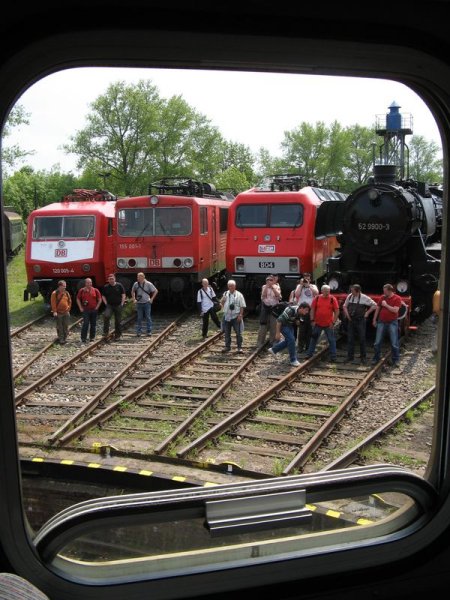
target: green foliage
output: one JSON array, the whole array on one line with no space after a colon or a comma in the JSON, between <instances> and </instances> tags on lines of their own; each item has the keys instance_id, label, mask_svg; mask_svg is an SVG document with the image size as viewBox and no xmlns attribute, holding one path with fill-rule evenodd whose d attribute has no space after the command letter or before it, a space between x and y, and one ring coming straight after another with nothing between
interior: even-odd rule
<instances>
[{"instance_id":1,"label":"green foliage","mask_svg":"<svg viewBox=\"0 0 450 600\"><path fill-rule=\"evenodd\" d=\"M280 156L273 156L262 147L256 157L246 145L224 139L218 128L179 95L164 99L150 80L142 80L136 84L114 83L91 104L84 129L74 133L64 150L77 156L81 176L61 173L57 165L49 172L37 172L25 166L6 179L4 186L4 201L26 217L35 206L42 206L58 200L76 188L98 189L105 188L118 196L147 194L150 183L169 176L184 176L215 184L218 189L238 192L254 187L266 174L297 173L307 179L316 180L320 186L347 192L364 183L372 173L374 147L379 148L381 143L374 126L368 127L357 125L342 127L336 120L329 126L320 121L313 124L302 122L289 131L285 131ZM427 142L422 136L413 136L409 142L410 178L431 183L442 183L443 161L437 158L439 149L435 142ZM16 105L9 117L3 135L4 139L13 127L26 126L29 117L20 105ZM11 169L28 154L19 148L6 147L3 151L3 165Z\"/></svg>"},{"instance_id":2,"label":"green foliage","mask_svg":"<svg viewBox=\"0 0 450 600\"><path fill-rule=\"evenodd\" d=\"M27 282L24 257L24 250L23 250L9 262L7 266L7 284L9 304L9 311L10 325L16 327L31 321L41 315L45 312L44 302L42 297L37 298L25 303L23 299L23 292L26 287Z\"/></svg>"},{"instance_id":3,"label":"green foliage","mask_svg":"<svg viewBox=\"0 0 450 600\"><path fill-rule=\"evenodd\" d=\"M63 196L71 192L77 185L77 179L71 174L66 174L53 170L49 172L35 172L29 167L23 167L4 181L4 200L6 205L12 206L26 219L31 211L35 208L40 206L44 206L50 203L60 201Z\"/></svg>"},{"instance_id":4,"label":"green foliage","mask_svg":"<svg viewBox=\"0 0 450 600\"><path fill-rule=\"evenodd\" d=\"M17 162L21 161L27 156L33 154L33 151L25 151L17 145L8 146L5 140L11 132L12 128L17 128L29 124L29 113L26 113L22 105L16 104L12 109L5 123L2 134L2 142L3 146L2 151L2 165L5 170L14 168Z\"/></svg>"}]
</instances>

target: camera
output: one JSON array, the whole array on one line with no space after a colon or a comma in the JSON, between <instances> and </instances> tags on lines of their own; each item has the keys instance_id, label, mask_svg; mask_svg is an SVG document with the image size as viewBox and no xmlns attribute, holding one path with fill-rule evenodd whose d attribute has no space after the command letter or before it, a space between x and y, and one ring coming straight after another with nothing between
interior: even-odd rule
<instances>
[{"instance_id":1,"label":"camera","mask_svg":"<svg viewBox=\"0 0 450 600\"><path fill-rule=\"evenodd\" d=\"M141 301L142 297L141 293L140 295L139 293L137 296L136 294L136 299L137 301Z\"/></svg>"},{"instance_id":2,"label":"camera","mask_svg":"<svg viewBox=\"0 0 450 600\"><path fill-rule=\"evenodd\" d=\"M229 305L229 308L232 312L235 308L235 304L233 303Z\"/></svg>"},{"instance_id":3,"label":"camera","mask_svg":"<svg viewBox=\"0 0 450 600\"><path fill-rule=\"evenodd\" d=\"M89 302L86 300L85 299L82 303L83 306L88 306Z\"/></svg>"}]
</instances>

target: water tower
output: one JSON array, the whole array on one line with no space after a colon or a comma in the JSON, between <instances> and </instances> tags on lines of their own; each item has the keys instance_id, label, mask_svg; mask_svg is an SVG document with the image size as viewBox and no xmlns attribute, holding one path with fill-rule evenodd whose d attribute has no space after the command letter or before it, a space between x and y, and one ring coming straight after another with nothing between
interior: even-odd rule
<instances>
[{"instance_id":1,"label":"water tower","mask_svg":"<svg viewBox=\"0 0 450 600\"><path fill-rule=\"evenodd\" d=\"M383 144L379 148L379 155L378 160L374 161L381 165L390 165L395 166L399 180L404 180L409 178L409 149L405 141L407 135L413 134L412 125L412 116L409 114L401 114L399 110L401 107L394 101L389 107L389 112L384 115L376 115L376 131L377 135L382 136L384 140Z\"/></svg>"}]
</instances>

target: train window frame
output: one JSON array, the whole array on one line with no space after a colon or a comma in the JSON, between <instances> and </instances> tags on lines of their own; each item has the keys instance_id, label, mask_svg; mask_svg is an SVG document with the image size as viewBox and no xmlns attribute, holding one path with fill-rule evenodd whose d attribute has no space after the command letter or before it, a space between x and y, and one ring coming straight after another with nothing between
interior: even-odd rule
<instances>
[{"instance_id":1,"label":"train window frame","mask_svg":"<svg viewBox=\"0 0 450 600\"><path fill-rule=\"evenodd\" d=\"M69 581L62 572L51 572L37 555L29 537L21 505L21 489L13 402L0 402L1 461L5 468L0 476L2 519L1 538L8 554L8 559L15 569L54 594L61 590L61 597L109 599L123 598L125 588L129 600L142 597L142 593L151 590L153 598L183 597L216 591L224 591L291 580L301 581L329 574L352 572L354 568L385 566L426 548L437 539L449 520L450 511L448 462L449 458L449 430L448 407L444 401L449 389L448 358L449 321L448 316L449 278L443 274L442 295L442 315L439 338L440 360L437 379L439 399L436 421L435 459L426 477L440 494L440 504L420 521L407 539L374 540L356 549L352 547L334 549L332 553L336 560L330 560L330 549L324 545L311 554L292 561L279 557L271 563L271 569L249 568L239 577L238 568L196 577L188 574L177 581L166 579L156 583L141 581L119 590L105 581L93 589L79 581ZM22 52L7 59L7 68L0 73L3 95L0 104L3 119L18 94L37 77L62 67L95 63L120 64L119 49L111 42L118 40L114 33L100 28L95 36L88 30L84 35L65 35L56 39L34 41ZM315 44L309 40L277 39L262 34L257 40L267 54L276 49L278 68L302 73L318 66L323 72L352 73L386 73L385 57L370 60L371 56L380 56L370 44L355 44L341 41L336 31L337 40L333 37L325 44ZM444 90L448 91L448 70L431 57L403 45L397 54L395 45L389 52L389 66L400 81L408 81L429 100L440 125L444 141L444 154L447 159L450 133L445 117L450 114L450 102L443 97ZM141 41L136 35L121 36L120 52L127 48L127 64L142 61L152 66L164 64L197 66L202 64L208 33L202 32L198 46L192 38L182 49L191 53L181 60L180 56L183 34L172 32L171 37L161 30ZM224 58L227 36L223 38L221 45L216 38L210 49L209 64L224 68L249 66L256 41L243 35L239 42L232 45L240 50L236 57L231 49L229 59ZM1 379L5 382L5 396L13 399L13 385L9 361L3 361L0 370ZM10 354L8 317L0 322L0 331L6 354ZM3 315L8 315L7 297L2 291L0 308ZM369 57L371 68L363 67L358 63L361 53ZM427 93L425 83L430 77L433 85ZM6 282L6 272L2 264L1 279ZM445 166L445 181L447 186L449 176ZM15 78L5 76L17 72ZM181 44L176 48L174 37ZM374 546L379 551L374 558ZM221 50L215 55L216 46Z\"/></svg>"},{"instance_id":2,"label":"train window frame","mask_svg":"<svg viewBox=\"0 0 450 600\"><path fill-rule=\"evenodd\" d=\"M199 208L199 221L200 235L206 235L208 232L208 222L207 207L201 206Z\"/></svg>"},{"instance_id":3,"label":"train window frame","mask_svg":"<svg viewBox=\"0 0 450 600\"><path fill-rule=\"evenodd\" d=\"M235 214L235 226L242 229L249 228L287 229L296 229L302 226L304 221L304 208L302 203L284 202L276 206L271 204L266 204L262 201L257 203L242 203L237 206ZM294 225L286 220L285 223L273 224L272 219L272 211L282 206L290 206L299 208L299 223ZM240 214L242 208L253 208L255 213L264 212L261 210L265 207L266 208L265 215L265 222L256 224L254 223L242 222Z\"/></svg>"},{"instance_id":4,"label":"train window frame","mask_svg":"<svg viewBox=\"0 0 450 600\"><path fill-rule=\"evenodd\" d=\"M45 215L44 215L33 218L33 236L32 240L36 242L50 240L57 240L62 238L66 238L72 240L78 240L88 238L95 236L96 224L96 219L95 215L73 215L69 216ZM58 235L53 235L37 236L37 227L39 222L49 221L52 220L61 220L61 227ZM83 219L89 219L88 223L87 234L85 235L79 235L70 237L68 233L66 233L66 223L80 221Z\"/></svg>"}]
</instances>

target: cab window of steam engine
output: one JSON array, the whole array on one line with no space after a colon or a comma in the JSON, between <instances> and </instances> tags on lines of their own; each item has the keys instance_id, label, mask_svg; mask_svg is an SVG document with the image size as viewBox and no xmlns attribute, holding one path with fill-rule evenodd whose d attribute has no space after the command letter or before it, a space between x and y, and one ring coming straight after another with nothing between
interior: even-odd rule
<instances>
[{"instance_id":1,"label":"cab window of steam engine","mask_svg":"<svg viewBox=\"0 0 450 600\"><path fill-rule=\"evenodd\" d=\"M259 204L255 205L241 205L236 208L236 226L241 228L250 227L269 227L273 228L286 227L299 227L303 221L303 206L299 204L283 204L279 205L269 204Z\"/></svg>"}]
</instances>

